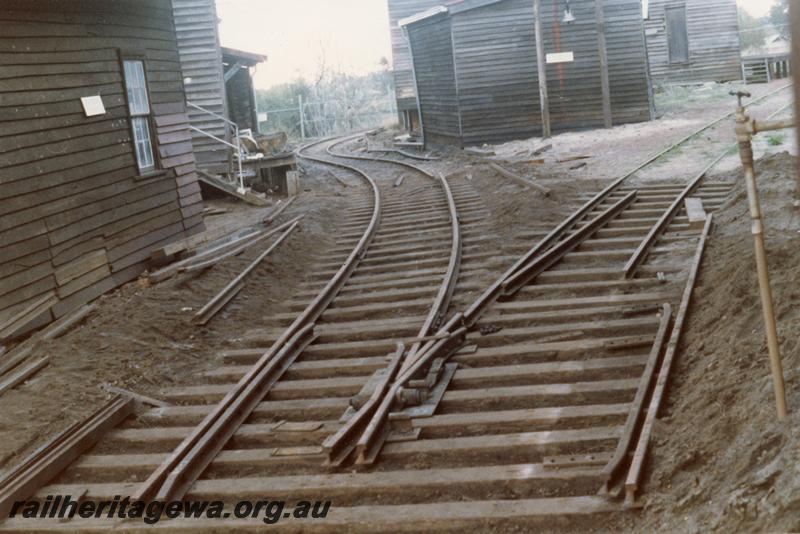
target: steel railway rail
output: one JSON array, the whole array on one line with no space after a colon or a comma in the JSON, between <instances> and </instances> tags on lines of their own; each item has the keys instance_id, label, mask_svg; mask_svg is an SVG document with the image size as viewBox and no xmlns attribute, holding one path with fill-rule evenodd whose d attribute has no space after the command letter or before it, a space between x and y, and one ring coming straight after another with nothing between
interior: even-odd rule
<instances>
[{"instance_id":1,"label":"steel railway rail","mask_svg":"<svg viewBox=\"0 0 800 534\"><path fill-rule=\"evenodd\" d=\"M334 502L327 518L300 524L291 520L272 526L274 530L422 531L521 525L596 525L597 517L623 508L614 497L624 488L634 505L654 414L662 397L711 224L692 228L681 205L687 195L702 198L709 213L724 204L732 184L707 182L707 169L685 184L659 183L632 185L635 173L659 158L654 157L594 196L523 255L469 306L434 329L421 330L434 315L436 296L443 292L455 249L438 231L483 215L479 199L460 185L442 183L438 196L423 168L409 187L422 191L410 200L386 187L380 228L351 278L322 315L314 339L254 408L252 414L183 494L187 499L258 500L267 495L288 500L329 499ZM170 399L183 405L148 411L126 429L112 431L98 448L83 457L37 494L76 493L98 498L135 493L142 479L164 464L164 459L266 349L245 349L225 354L225 365L209 377L222 384L172 390ZM170 521L155 528L193 531L203 528L262 529L259 518L248 521ZM342 233L344 254L375 207L366 205L353 212L353 231ZM470 260L483 270L491 259L465 244L460 279L475 271L464 267ZM109 523L76 521L72 524L42 523L42 528L104 529ZM348 167L329 145L324 163ZM337 264L333 260L314 277L321 285ZM144 453L114 454L138 440ZM441 194L448 186L463 198L445 202ZM466 222L465 243L477 232ZM285 329L266 334L265 341L274 341ZM405 345L420 343L410 359ZM408 218L409 202L418 211Z\"/></svg>"},{"instance_id":2,"label":"steel railway rail","mask_svg":"<svg viewBox=\"0 0 800 534\"><path fill-rule=\"evenodd\" d=\"M71 465L55 482L40 491L72 491L74 484L87 486L89 498L120 492L139 498L180 499L201 480L246 474L255 464L264 467L281 464L280 469L323 470L320 453L325 438L335 432L353 411L350 401L379 376L385 365L385 347L403 338L412 350L441 322L460 273L462 232L453 191L444 180L419 177L408 181L408 186L426 188L409 199L391 187L391 182L375 180L370 174L330 158L308 154L306 159L341 168L359 176L372 192L372 200L352 207L348 224L338 229L339 244L312 275L307 292L318 294L308 306L301 303L308 297L303 293L290 306L303 312L282 314L277 319L291 324L266 330L261 338L249 341L269 347L234 350L223 355L225 363L207 376L208 385L172 389L165 396L179 406L150 410L108 434L95 449ZM485 216L478 196L464 188L456 192L464 221L479 224ZM460 278L466 281L477 272L491 267L492 256L473 249L465 251L469 266ZM233 466L224 460L231 454L251 458ZM469 235L475 236L480 230L471 227Z\"/></svg>"}]
</instances>

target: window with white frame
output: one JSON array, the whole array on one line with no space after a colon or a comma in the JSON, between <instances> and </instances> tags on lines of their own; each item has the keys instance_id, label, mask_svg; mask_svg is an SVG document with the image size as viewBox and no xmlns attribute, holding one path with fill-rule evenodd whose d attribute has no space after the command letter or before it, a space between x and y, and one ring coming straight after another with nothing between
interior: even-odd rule
<instances>
[{"instance_id":1,"label":"window with white frame","mask_svg":"<svg viewBox=\"0 0 800 534\"><path fill-rule=\"evenodd\" d=\"M152 138L150 128L150 107L144 66L144 62L140 60L131 60L125 59L123 62L129 114L132 130L137 161L140 173L155 170L155 161L152 144Z\"/></svg>"}]
</instances>

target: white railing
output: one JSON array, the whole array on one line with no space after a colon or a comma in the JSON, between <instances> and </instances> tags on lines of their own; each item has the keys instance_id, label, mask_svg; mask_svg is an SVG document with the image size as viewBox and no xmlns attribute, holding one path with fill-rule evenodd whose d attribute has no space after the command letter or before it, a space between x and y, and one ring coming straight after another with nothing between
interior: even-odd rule
<instances>
[{"instance_id":1,"label":"white railing","mask_svg":"<svg viewBox=\"0 0 800 534\"><path fill-rule=\"evenodd\" d=\"M247 190L244 186L244 175L242 165L242 161L244 157L241 144L238 125L225 117L202 107L191 102L187 102L188 106L223 121L226 126L226 134L230 128L233 133L232 139L234 143L216 136L199 128L190 125L191 130L216 141L236 151L236 156L238 167L237 179L238 185L237 191L241 194L245 194Z\"/></svg>"}]
</instances>

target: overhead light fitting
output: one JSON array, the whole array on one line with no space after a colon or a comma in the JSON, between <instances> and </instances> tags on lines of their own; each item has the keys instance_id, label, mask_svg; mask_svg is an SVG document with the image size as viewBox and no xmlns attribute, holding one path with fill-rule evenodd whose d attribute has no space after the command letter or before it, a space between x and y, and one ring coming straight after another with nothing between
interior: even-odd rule
<instances>
[{"instance_id":1,"label":"overhead light fitting","mask_svg":"<svg viewBox=\"0 0 800 534\"><path fill-rule=\"evenodd\" d=\"M563 20L562 22L566 24L573 22L576 20L574 15L571 10L570 5L568 0L566 3L566 8L564 14Z\"/></svg>"}]
</instances>

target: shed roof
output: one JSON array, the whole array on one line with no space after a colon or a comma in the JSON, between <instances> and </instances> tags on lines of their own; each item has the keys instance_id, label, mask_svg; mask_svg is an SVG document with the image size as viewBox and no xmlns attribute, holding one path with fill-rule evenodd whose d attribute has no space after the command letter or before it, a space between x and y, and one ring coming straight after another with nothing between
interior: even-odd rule
<instances>
[{"instance_id":1,"label":"shed roof","mask_svg":"<svg viewBox=\"0 0 800 534\"><path fill-rule=\"evenodd\" d=\"M409 26L438 15L448 13L448 8L442 5L430 9L416 14L406 18L401 19L397 22L400 27Z\"/></svg>"},{"instance_id":2,"label":"shed roof","mask_svg":"<svg viewBox=\"0 0 800 534\"><path fill-rule=\"evenodd\" d=\"M452 15L498 3L505 0L451 0L445 2L441 5L433 8L400 20L398 24L402 27L412 25L423 21L435 16L448 13Z\"/></svg>"},{"instance_id":3,"label":"shed roof","mask_svg":"<svg viewBox=\"0 0 800 534\"><path fill-rule=\"evenodd\" d=\"M222 55L224 63L239 63L246 66L254 66L259 63L267 61L267 56L265 55L244 51L226 47L221 47Z\"/></svg>"}]
</instances>

